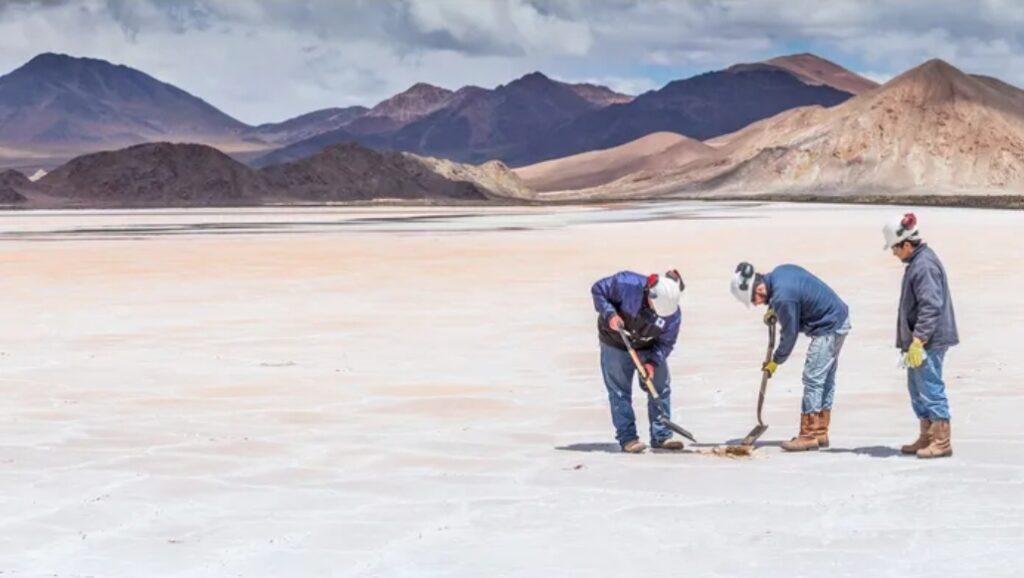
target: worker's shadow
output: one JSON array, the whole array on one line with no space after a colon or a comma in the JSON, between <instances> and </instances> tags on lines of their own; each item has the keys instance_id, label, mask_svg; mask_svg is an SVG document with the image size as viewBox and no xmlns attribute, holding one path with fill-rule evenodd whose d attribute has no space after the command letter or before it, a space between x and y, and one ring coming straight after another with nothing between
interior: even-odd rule
<instances>
[{"instance_id":1,"label":"worker's shadow","mask_svg":"<svg viewBox=\"0 0 1024 578\"><path fill-rule=\"evenodd\" d=\"M608 453L623 453L618 443L576 443L563 446L556 446L556 450L566 451L585 452L589 453L593 452Z\"/></svg>"},{"instance_id":2,"label":"worker's shadow","mask_svg":"<svg viewBox=\"0 0 1024 578\"><path fill-rule=\"evenodd\" d=\"M620 447L617 443L576 443L562 446L556 446L555 450L591 453L595 452L602 453L623 453ZM657 454L686 454L695 453L693 450L717 448L720 444L712 443L686 443L686 448L683 452L667 450L663 450L656 448L649 450ZM779 447L784 442L780 441L760 441L755 444L754 448L767 447ZM740 445L743 439L736 439L726 442L727 445Z\"/></svg>"},{"instance_id":3,"label":"worker's shadow","mask_svg":"<svg viewBox=\"0 0 1024 578\"><path fill-rule=\"evenodd\" d=\"M881 458L886 458L902 455L898 449L885 446L866 446L855 448L828 448L817 450L826 453L865 455L870 457ZM759 441L755 443L755 448L766 447L781 447L783 441ZM725 442L729 445L738 445L742 443L742 439L735 439Z\"/></svg>"},{"instance_id":4,"label":"worker's shadow","mask_svg":"<svg viewBox=\"0 0 1024 578\"><path fill-rule=\"evenodd\" d=\"M556 446L555 450L591 453L596 452L629 455L621 449L617 443L578 443L562 446ZM694 453L692 449L704 446L700 444L689 444L686 450L681 451L656 448L649 448L645 451L655 454L671 454L678 455Z\"/></svg>"},{"instance_id":5,"label":"worker's shadow","mask_svg":"<svg viewBox=\"0 0 1024 578\"><path fill-rule=\"evenodd\" d=\"M831 448L819 450L823 452L830 453L844 454L849 453L859 455L864 455L877 458L888 458L902 455L899 449L885 446L865 446L867 447L849 448Z\"/></svg>"},{"instance_id":6,"label":"worker's shadow","mask_svg":"<svg viewBox=\"0 0 1024 578\"><path fill-rule=\"evenodd\" d=\"M826 453L865 455L870 457L881 458L895 457L902 455L898 449L885 446L867 446L855 448L832 448L817 450ZM577 443L561 446L556 446L555 450L591 453L612 453L616 454L623 453L617 443ZM783 440L759 441L755 443L754 448L771 447L781 447ZM705 443L687 444L687 450L693 450L719 447L719 444ZM691 451L678 452L654 449L654 453L679 454L694 453ZM742 439L727 440L726 445L733 446L741 445Z\"/></svg>"},{"instance_id":7,"label":"worker's shadow","mask_svg":"<svg viewBox=\"0 0 1024 578\"><path fill-rule=\"evenodd\" d=\"M763 447L781 447L783 440L763 441L758 440L752 445L755 449ZM725 441L725 445L730 446L738 446L743 445L743 438L738 438ZM718 444L704 444L713 447Z\"/></svg>"}]
</instances>

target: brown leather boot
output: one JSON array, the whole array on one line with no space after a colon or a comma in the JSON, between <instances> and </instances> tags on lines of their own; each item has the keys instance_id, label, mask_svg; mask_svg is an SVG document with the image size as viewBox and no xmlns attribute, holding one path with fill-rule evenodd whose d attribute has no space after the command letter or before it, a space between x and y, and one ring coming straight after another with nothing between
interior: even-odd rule
<instances>
[{"instance_id":1,"label":"brown leather boot","mask_svg":"<svg viewBox=\"0 0 1024 578\"><path fill-rule=\"evenodd\" d=\"M830 444L828 434L831 416L831 410L822 410L817 417L817 426L814 433L818 443L819 448L828 448Z\"/></svg>"},{"instance_id":2,"label":"brown leather boot","mask_svg":"<svg viewBox=\"0 0 1024 578\"><path fill-rule=\"evenodd\" d=\"M633 440L628 442L622 446L622 450L627 453L635 454L639 454L644 452L647 448L647 446L638 440Z\"/></svg>"},{"instance_id":3,"label":"brown leather boot","mask_svg":"<svg viewBox=\"0 0 1024 578\"><path fill-rule=\"evenodd\" d=\"M902 446L901 449L901 453L909 455L916 455L918 451L929 446L931 439L929 434L929 430L932 424L931 420L925 419L921 419L919 436L916 441L911 444Z\"/></svg>"},{"instance_id":4,"label":"brown leather boot","mask_svg":"<svg viewBox=\"0 0 1024 578\"><path fill-rule=\"evenodd\" d=\"M674 451L679 451L684 449L684 443L681 441L673 438L669 438L664 440L653 446L654 447L660 449Z\"/></svg>"},{"instance_id":5,"label":"brown leather boot","mask_svg":"<svg viewBox=\"0 0 1024 578\"><path fill-rule=\"evenodd\" d=\"M917 451L918 458L931 458L948 457L952 456L950 422L947 420L938 420L932 422L929 432L931 442L927 447Z\"/></svg>"},{"instance_id":6,"label":"brown leather boot","mask_svg":"<svg viewBox=\"0 0 1024 578\"><path fill-rule=\"evenodd\" d=\"M782 448L787 451L799 451L816 450L819 446L815 433L817 426L818 418L818 414L810 413L808 414L801 414L801 421L799 435L787 442L783 442Z\"/></svg>"}]
</instances>

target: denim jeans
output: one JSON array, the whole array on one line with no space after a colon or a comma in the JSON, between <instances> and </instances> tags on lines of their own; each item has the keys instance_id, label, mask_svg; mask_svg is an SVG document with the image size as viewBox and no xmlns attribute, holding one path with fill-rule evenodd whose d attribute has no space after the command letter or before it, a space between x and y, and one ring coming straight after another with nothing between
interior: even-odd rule
<instances>
[{"instance_id":1,"label":"denim jeans","mask_svg":"<svg viewBox=\"0 0 1024 578\"><path fill-rule=\"evenodd\" d=\"M922 365L918 369L908 368L908 387L913 411L919 419L938 420L950 420L949 406L942 377L944 358L948 348L927 349L927 357Z\"/></svg>"},{"instance_id":2,"label":"denim jeans","mask_svg":"<svg viewBox=\"0 0 1024 578\"><path fill-rule=\"evenodd\" d=\"M636 428L634 411L632 405L632 392L633 378L636 373L635 366L628 352L601 343L600 348L601 368L609 399L612 419L616 432L616 438L620 445L639 439ZM650 423L650 440L653 447L672 437L672 432L658 421L659 412L658 403L665 416L670 418L670 373L666 363L657 367L652 381L661 399L655 400L648 392L648 415ZM640 388L646 391L646 387L641 382Z\"/></svg>"},{"instance_id":3,"label":"denim jeans","mask_svg":"<svg viewBox=\"0 0 1024 578\"><path fill-rule=\"evenodd\" d=\"M818 413L824 410L831 410L833 405L839 357L846 337L852 328L848 318L837 332L812 338L807 354L802 378L804 387L801 412L805 414L810 413Z\"/></svg>"}]
</instances>

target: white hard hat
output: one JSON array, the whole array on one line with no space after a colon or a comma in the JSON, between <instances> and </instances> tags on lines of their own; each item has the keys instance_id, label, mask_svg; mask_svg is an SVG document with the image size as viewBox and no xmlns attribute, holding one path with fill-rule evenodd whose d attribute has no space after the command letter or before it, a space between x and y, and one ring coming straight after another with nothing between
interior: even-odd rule
<instances>
[{"instance_id":1,"label":"white hard hat","mask_svg":"<svg viewBox=\"0 0 1024 578\"><path fill-rule=\"evenodd\" d=\"M685 286L677 270L671 270L662 275L654 274L648 277L648 296L655 312L660 317L669 317L677 311L680 298Z\"/></svg>"},{"instance_id":2,"label":"white hard hat","mask_svg":"<svg viewBox=\"0 0 1024 578\"><path fill-rule=\"evenodd\" d=\"M883 226L883 234L885 238L885 245L883 249L887 250L898 244L908 240L920 240L920 235L917 226L917 217L912 213L908 213L902 216L894 218Z\"/></svg>"},{"instance_id":3,"label":"white hard hat","mask_svg":"<svg viewBox=\"0 0 1024 578\"><path fill-rule=\"evenodd\" d=\"M755 273L755 269L753 265L747 262L742 262L736 267L734 276L731 282L730 287L732 293L736 299L742 303L747 307L751 307L754 289Z\"/></svg>"}]
</instances>

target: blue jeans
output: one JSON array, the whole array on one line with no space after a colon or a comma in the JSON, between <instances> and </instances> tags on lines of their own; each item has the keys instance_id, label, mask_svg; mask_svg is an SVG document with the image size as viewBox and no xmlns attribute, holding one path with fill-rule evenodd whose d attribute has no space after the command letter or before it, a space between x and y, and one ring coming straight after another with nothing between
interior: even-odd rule
<instances>
[{"instance_id":1,"label":"blue jeans","mask_svg":"<svg viewBox=\"0 0 1024 578\"><path fill-rule=\"evenodd\" d=\"M633 378L636 373L635 366L628 352L600 343L601 368L609 399L612 419L616 432L616 438L620 445L639 439L635 423L635 416L632 405L632 392ZM672 432L658 421L659 412L658 403L665 416L670 418L670 374L667 364L662 364L655 369L653 383L661 399L655 400L648 392L648 415L650 423L650 439L653 447L672 437ZM646 390L646 386L640 384L641 389Z\"/></svg>"},{"instance_id":2,"label":"blue jeans","mask_svg":"<svg viewBox=\"0 0 1024 578\"><path fill-rule=\"evenodd\" d=\"M801 412L805 414L812 413L818 413L824 410L831 410L833 405L839 357L847 334L852 329L848 318L837 332L812 338L806 357L802 380L804 387Z\"/></svg>"},{"instance_id":3,"label":"blue jeans","mask_svg":"<svg viewBox=\"0 0 1024 578\"><path fill-rule=\"evenodd\" d=\"M927 357L922 365L918 369L908 368L908 387L913 411L919 419L938 420L950 420L949 406L942 374L944 357L948 348L927 349Z\"/></svg>"}]
</instances>

